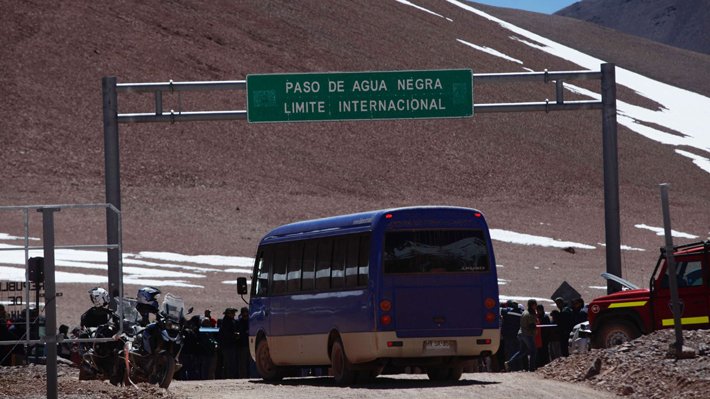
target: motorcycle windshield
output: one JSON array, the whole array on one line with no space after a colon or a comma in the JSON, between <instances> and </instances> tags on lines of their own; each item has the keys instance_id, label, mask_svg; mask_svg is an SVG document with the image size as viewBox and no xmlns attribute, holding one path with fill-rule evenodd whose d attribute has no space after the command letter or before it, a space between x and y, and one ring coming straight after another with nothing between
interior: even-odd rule
<instances>
[{"instance_id":1,"label":"motorcycle windshield","mask_svg":"<svg viewBox=\"0 0 710 399\"><path fill-rule=\"evenodd\" d=\"M120 305L120 309L122 309L123 319L128 325L132 325L137 324L141 317L136 308L137 301L135 299L127 298L121 298Z\"/></svg>"},{"instance_id":2,"label":"motorcycle windshield","mask_svg":"<svg viewBox=\"0 0 710 399\"><path fill-rule=\"evenodd\" d=\"M170 293L169 293L164 296L163 302L161 306L161 311L165 316L165 317L174 322L179 322L183 318L184 312L184 303L183 299Z\"/></svg>"}]
</instances>

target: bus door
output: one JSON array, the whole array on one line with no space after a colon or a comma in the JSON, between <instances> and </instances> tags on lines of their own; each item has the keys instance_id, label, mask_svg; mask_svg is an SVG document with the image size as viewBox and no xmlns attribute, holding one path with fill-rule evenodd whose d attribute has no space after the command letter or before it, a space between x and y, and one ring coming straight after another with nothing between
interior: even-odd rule
<instances>
[{"instance_id":1,"label":"bus door","mask_svg":"<svg viewBox=\"0 0 710 399\"><path fill-rule=\"evenodd\" d=\"M676 266L679 298L680 300L681 322L684 329L710 328L710 286L708 280L708 268L703 269L702 254L682 256L676 257ZM670 294L668 274L668 265L666 261L662 273L662 277L655 282L656 286L654 306L656 329L673 327L674 323Z\"/></svg>"},{"instance_id":2,"label":"bus door","mask_svg":"<svg viewBox=\"0 0 710 399\"><path fill-rule=\"evenodd\" d=\"M271 299L269 296L269 286L271 271L271 267L273 263L273 252L269 246L261 248L258 252L255 267L252 290L250 301L250 317L249 334L253 337L260 331L264 331L268 337L271 333Z\"/></svg>"}]
</instances>

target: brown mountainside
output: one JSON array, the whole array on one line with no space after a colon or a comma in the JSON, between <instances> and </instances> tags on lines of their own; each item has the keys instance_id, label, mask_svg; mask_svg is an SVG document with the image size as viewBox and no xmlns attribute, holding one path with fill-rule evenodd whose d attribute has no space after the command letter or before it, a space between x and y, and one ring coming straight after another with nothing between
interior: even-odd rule
<instances>
[{"instance_id":1,"label":"brown mountainside","mask_svg":"<svg viewBox=\"0 0 710 399\"><path fill-rule=\"evenodd\" d=\"M449 204L483 209L492 227L593 245L596 249L570 253L552 248L496 243L501 277L510 281L501 293L546 296L565 278L589 297L601 293L586 286L603 284L597 276L605 267L604 224L600 111L481 114L468 119L272 124L249 124L245 121L120 125L124 251L158 250L192 254L253 255L259 238L272 227L295 220L390 207L420 204ZM248 73L470 68L477 72L520 72L523 66L464 46L457 39L492 48L518 59L534 70L576 70L580 67L509 39L510 33L494 23L444 1L414 1L442 17L393 1L173 1L157 4L131 0L116 2L53 2L1 0L0 110L0 205L104 202L101 77L116 76L119 82L134 82L244 79ZM636 223L661 226L658 183L671 182L674 228L706 236L710 225L706 211L710 190L708 175L667 147L619 127L622 242L647 252L624 252L625 276L638 283L646 282L662 240L653 233L633 227ZM554 97L554 85L477 85L475 102L538 101ZM211 106L215 109L244 108L245 92L164 98L167 108ZM119 95L119 112L151 112L152 97ZM58 219L58 241L67 242L91 229ZM631 103L648 102L619 87L619 97ZM104 217L99 213L90 220L102 226ZM651 59L658 71L666 60ZM228 289L216 283L213 293ZM574 38L579 33L574 30L563 33ZM597 82L582 85L597 89ZM21 229L4 232L21 235ZM639 51L631 45L625 52Z\"/></svg>"}]
</instances>

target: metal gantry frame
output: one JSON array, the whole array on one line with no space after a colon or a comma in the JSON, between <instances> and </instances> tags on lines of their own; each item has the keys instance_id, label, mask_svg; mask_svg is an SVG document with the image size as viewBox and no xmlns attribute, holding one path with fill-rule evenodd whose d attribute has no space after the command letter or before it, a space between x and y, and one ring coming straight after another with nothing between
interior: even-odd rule
<instances>
[{"instance_id":1,"label":"metal gantry frame","mask_svg":"<svg viewBox=\"0 0 710 399\"><path fill-rule=\"evenodd\" d=\"M605 222L606 258L607 266L606 271L621 277L620 229L618 172L615 64L603 63L598 71L582 71L498 73L473 74L474 83L487 84L526 81L549 83L554 82L556 86L556 98L553 103L547 100L538 102L474 104L474 113L543 111L602 110ZM247 120L247 110L198 111L164 110L162 98L163 93L222 90L246 90L246 80L177 82L133 83L117 83L116 77L104 77L102 81L103 93L103 115L104 125L106 202L121 210L118 123L139 123L232 120ZM591 100L564 101L563 82L568 80L601 80L601 101ZM117 102L119 93L155 93L155 106L153 112L119 114ZM109 250L109 290L114 295L119 279L117 265L119 260L118 254ZM116 218L107 211L107 243L114 243L120 241L120 234L116 228ZM608 294L621 290L620 284L610 280L607 284Z\"/></svg>"},{"instance_id":2,"label":"metal gantry frame","mask_svg":"<svg viewBox=\"0 0 710 399\"><path fill-rule=\"evenodd\" d=\"M120 256L122 251L121 236L121 215L119 210L111 204L65 204L59 205L1 206L0 211L22 211L24 228L24 243L23 247L0 248L0 251L25 251L25 275L23 291L26 306L25 313L25 340L0 341L0 345L23 345L46 344L47 398L52 399L57 399L57 344L65 342L69 343L90 342L102 342L113 341L113 338L59 339L57 334L55 264L55 249L101 249L116 250ZM116 216L118 241L114 244L55 245L54 232L54 213L70 208L79 209L103 208ZM29 290L30 284L28 263L30 250L43 250L44 260L45 318L45 326L46 334L44 338L30 339L31 325ZM29 246L29 213L31 209L42 213L42 236L43 246ZM119 256L119 261L116 267L118 271L118 297L122 298L123 294L122 273L122 262ZM119 324L119 334L122 333L123 323ZM122 319L122 308L118 308ZM36 308L38 318L40 312Z\"/></svg>"}]
</instances>

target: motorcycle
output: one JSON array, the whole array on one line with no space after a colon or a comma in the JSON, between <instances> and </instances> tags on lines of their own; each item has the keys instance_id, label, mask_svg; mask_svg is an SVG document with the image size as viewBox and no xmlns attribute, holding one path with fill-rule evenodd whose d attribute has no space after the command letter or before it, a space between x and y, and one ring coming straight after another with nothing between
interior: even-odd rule
<instances>
[{"instance_id":1,"label":"motorcycle","mask_svg":"<svg viewBox=\"0 0 710 399\"><path fill-rule=\"evenodd\" d=\"M182 366L178 361L184 341L186 325L185 316L193 312L191 307L185 315L183 299L168 293L165 298L160 310L156 316L156 320L143 329L137 329L134 337L131 343L118 352L118 357L110 381L121 382L125 385L138 382L145 382L158 385L162 388L168 388L174 376Z\"/></svg>"},{"instance_id":2,"label":"motorcycle","mask_svg":"<svg viewBox=\"0 0 710 399\"><path fill-rule=\"evenodd\" d=\"M79 376L79 380L88 380L97 379L104 380L109 379L112 384L117 385L119 381L114 378L117 357L127 342L133 339L130 333L136 324L139 316L130 300L125 298L120 302L123 309L123 333L119 335L119 328L120 312L114 311L109 322L94 328L88 328L80 333L79 338L113 338L113 341L95 342L90 345L83 344L79 345L81 360Z\"/></svg>"}]
</instances>

